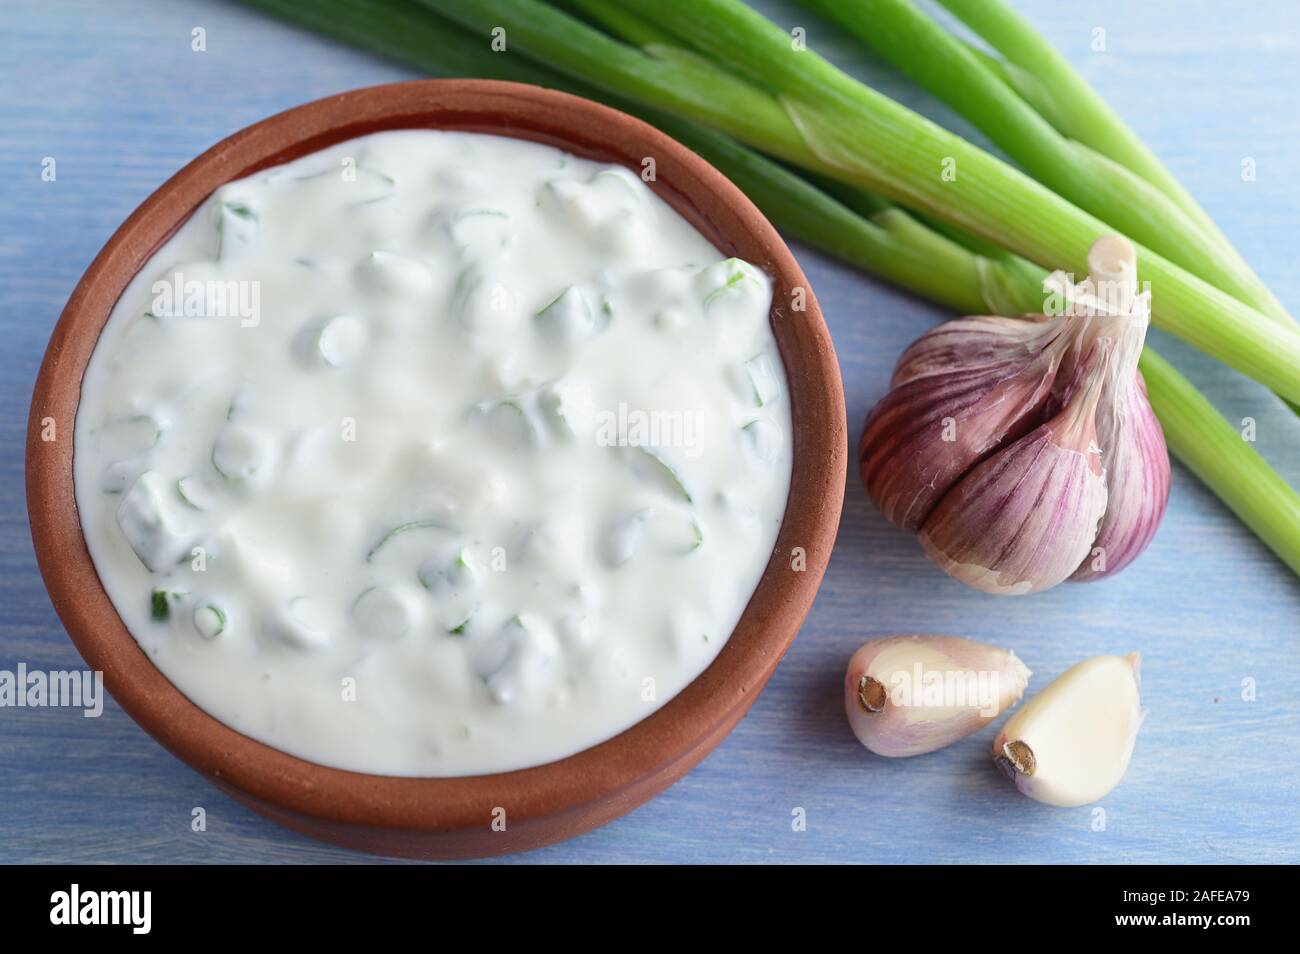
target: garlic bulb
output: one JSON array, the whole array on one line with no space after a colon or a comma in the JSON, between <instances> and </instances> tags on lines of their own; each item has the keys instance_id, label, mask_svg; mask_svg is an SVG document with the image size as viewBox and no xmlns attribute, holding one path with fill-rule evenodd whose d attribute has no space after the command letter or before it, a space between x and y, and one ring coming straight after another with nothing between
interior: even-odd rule
<instances>
[{"instance_id":1,"label":"garlic bulb","mask_svg":"<svg viewBox=\"0 0 1300 954\"><path fill-rule=\"evenodd\" d=\"M993 757L1022 793L1038 801L1055 806L1074 807L1101 800L1120 782L1128 767L1143 714L1140 707L1140 658L1137 653L1122 657L1111 655L1094 657L1075 665L1026 703L1002 728L993 744Z\"/></svg>"},{"instance_id":2,"label":"garlic bulb","mask_svg":"<svg viewBox=\"0 0 1300 954\"><path fill-rule=\"evenodd\" d=\"M871 752L888 757L903 757L927 753L946 746L981 729L1020 700L1031 674L1013 652L959 637L906 635L886 637L865 643L850 659L844 682L845 711L855 735Z\"/></svg>"},{"instance_id":3,"label":"garlic bulb","mask_svg":"<svg viewBox=\"0 0 1300 954\"><path fill-rule=\"evenodd\" d=\"M1137 294L1135 249L1125 239L1110 235L1095 242L1089 254L1090 275L1076 285L1058 271L1044 285L1058 306L1048 318L967 317L946 323L921 337L901 355L888 393L869 414L859 447L861 475L870 497L886 517L900 528L919 533L924 550L948 573L974 587L996 594L1037 593L1067 579L1082 581L1103 578L1128 565L1151 541L1167 503L1170 475L1169 455L1136 366L1149 322L1149 293Z\"/></svg>"}]
</instances>

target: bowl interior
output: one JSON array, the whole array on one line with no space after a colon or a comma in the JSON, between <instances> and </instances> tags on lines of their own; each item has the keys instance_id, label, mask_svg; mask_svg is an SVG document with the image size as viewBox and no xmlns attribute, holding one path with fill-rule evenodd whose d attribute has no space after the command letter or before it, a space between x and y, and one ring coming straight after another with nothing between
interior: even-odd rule
<instances>
[{"instance_id":1,"label":"bowl interior","mask_svg":"<svg viewBox=\"0 0 1300 954\"><path fill-rule=\"evenodd\" d=\"M742 716L789 646L812 601L830 555L842 501L847 450L844 403L834 352L818 306L794 258L767 221L728 180L690 151L643 122L577 97L520 84L470 80L425 80L359 90L298 107L238 132L200 156L155 192L115 233L76 287L53 334L34 391L29 426L27 469L28 508L37 557L55 608L88 665L104 672L107 688L129 714L174 754L267 816L316 836L391 853L453 856L513 850L553 841L616 817L667 786L716 745ZM83 372L109 314L134 274L219 185L357 136L400 128L435 128L515 136L641 172L643 158L654 157L656 175L649 185L724 253L756 263L773 278L772 326L789 381L794 433L794 466L789 497L776 549L733 635L707 670L649 717L604 743L554 763L495 775L427 779L369 775L311 764L243 736L197 708L155 668L119 619L96 574L78 522L73 491L71 438ZM492 830L497 808L509 818L505 834ZM63 439L42 440L49 418ZM421 834L437 839L435 848L419 841ZM484 832L497 840L485 848Z\"/></svg>"}]
</instances>

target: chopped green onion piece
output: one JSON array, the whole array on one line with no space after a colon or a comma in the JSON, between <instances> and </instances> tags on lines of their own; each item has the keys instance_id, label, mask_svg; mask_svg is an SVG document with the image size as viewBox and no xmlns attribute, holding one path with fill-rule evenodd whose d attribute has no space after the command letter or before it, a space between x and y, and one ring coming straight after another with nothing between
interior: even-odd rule
<instances>
[{"instance_id":1,"label":"chopped green onion piece","mask_svg":"<svg viewBox=\"0 0 1300 954\"><path fill-rule=\"evenodd\" d=\"M752 389L755 404L761 408L772 402L779 395L779 380L770 356L766 351L745 362L745 370Z\"/></svg>"},{"instance_id":2,"label":"chopped green onion piece","mask_svg":"<svg viewBox=\"0 0 1300 954\"><path fill-rule=\"evenodd\" d=\"M197 510L203 511L208 509L208 505L198 479L191 476L187 476L178 479L176 483L177 494L184 503Z\"/></svg>"},{"instance_id":3,"label":"chopped green onion piece","mask_svg":"<svg viewBox=\"0 0 1300 954\"><path fill-rule=\"evenodd\" d=\"M757 280L753 274L753 267L740 259L730 258L713 267L722 271L724 275L723 282L708 293L703 302L705 312L720 298L736 290L746 281L756 282Z\"/></svg>"},{"instance_id":4,"label":"chopped green onion piece","mask_svg":"<svg viewBox=\"0 0 1300 954\"><path fill-rule=\"evenodd\" d=\"M226 625L227 619L225 612L219 607L209 603L197 607L193 614L193 622L200 635L207 639L215 638L223 633Z\"/></svg>"},{"instance_id":5,"label":"chopped green onion piece","mask_svg":"<svg viewBox=\"0 0 1300 954\"><path fill-rule=\"evenodd\" d=\"M646 446L634 446L629 448L634 469L643 474L648 474L689 503L693 502L689 490L677 469L665 459L658 449Z\"/></svg>"},{"instance_id":6,"label":"chopped green onion piece","mask_svg":"<svg viewBox=\"0 0 1300 954\"><path fill-rule=\"evenodd\" d=\"M150 603L151 611L151 618L155 621L161 622L170 619L172 606L179 603L185 596L184 591L178 591L156 588L152 590Z\"/></svg>"},{"instance_id":7,"label":"chopped green onion piece","mask_svg":"<svg viewBox=\"0 0 1300 954\"><path fill-rule=\"evenodd\" d=\"M355 361L365 347L367 332L366 323L361 319L351 315L337 315L325 319L313 329L314 346L316 354L321 362L332 368L343 368Z\"/></svg>"},{"instance_id":8,"label":"chopped green onion piece","mask_svg":"<svg viewBox=\"0 0 1300 954\"><path fill-rule=\"evenodd\" d=\"M219 258L224 259L244 252L253 244L258 224L258 217L255 211L245 204L237 202L223 202L220 206L220 215L218 221L219 245Z\"/></svg>"},{"instance_id":9,"label":"chopped green onion piece","mask_svg":"<svg viewBox=\"0 0 1300 954\"><path fill-rule=\"evenodd\" d=\"M447 531L453 531L452 527L439 520L433 519L422 519L401 524L389 530L366 554L366 561L371 562L377 553L388 543L398 536L414 530L429 529L435 529Z\"/></svg>"},{"instance_id":10,"label":"chopped green onion piece","mask_svg":"<svg viewBox=\"0 0 1300 954\"><path fill-rule=\"evenodd\" d=\"M485 420L492 431L498 437L512 442L517 441L531 445L536 443L541 436L539 425L528 407L523 406L526 399L531 406L535 404L536 396L531 394L526 396L505 398L500 400L481 402L475 409Z\"/></svg>"},{"instance_id":11,"label":"chopped green onion piece","mask_svg":"<svg viewBox=\"0 0 1300 954\"><path fill-rule=\"evenodd\" d=\"M593 335L597 330L595 317L587 298L577 286L570 286L536 314L539 330L549 338L558 342L571 343Z\"/></svg>"}]
</instances>

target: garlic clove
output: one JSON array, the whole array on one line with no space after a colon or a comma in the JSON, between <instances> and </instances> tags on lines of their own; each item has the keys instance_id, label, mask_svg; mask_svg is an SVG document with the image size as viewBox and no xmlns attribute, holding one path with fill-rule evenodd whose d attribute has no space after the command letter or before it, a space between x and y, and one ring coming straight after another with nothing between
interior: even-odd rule
<instances>
[{"instance_id":1,"label":"garlic clove","mask_svg":"<svg viewBox=\"0 0 1300 954\"><path fill-rule=\"evenodd\" d=\"M993 757L1024 795L1049 805L1074 807L1096 802L1113 790L1127 770L1143 714L1140 707L1140 656L1135 653L1127 656L1103 655L1077 663L1031 699L1004 724L993 745Z\"/></svg>"},{"instance_id":2,"label":"garlic clove","mask_svg":"<svg viewBox=\"0 0 1300 954\"><path fill-rule=\"evenodd\" d=\"M1069 577L1087 557L1107 505L1107 492L1097 444L1095 417L1111 349L1109 338L1096 340L1085 360L1076 367L1068 402L1057 415L1020 440L975 467L945 495L921 527L920 540L927 554L950 575L973 587L998 595L1020 595L1051 588Z\"/></svg>"},{"instance_id":3,"label":"garlic clove","mask_svg":"<svg viewBox=\"0 0 1300 954\"><path fill-rule=\"evenodd\" d=\"M1031 362L1044 347L1059 334L1059 329L1052 329L1023 319L998 316L969 316L948 321L928 331L910 345L899 357L890 384L891 389L923 375L948 372L953 368L992 365L1010 361L1017 365Z\"/></svg>"},{"instance_id":4,"label":"garlic clove","mask_svg":"<svg viewBox=\"0 0 1300 954\"><path fill-rule=\"evenodd\" d=\"M1162 430L1148 401L1140 372L1135 372L1133 384L1123 390L1097 418L1098 442L1102 448L1108 494L1106 510L1088 556L1070 577L1071 582L1088 582L1112 575L1130 564L1152 540L1165 512L1171 483L1170 461Z\"/></svg>"},{"instance_id":5,"label":"garlic clove","mask_svg":"<svg viewBox=\"0 0 1300 954\"><path fill-rule=\"evenodd\" d=\"M1164 513L1170 486L1170 462L1162 431L1147 398L1138 363L1149 324L1150 292L1139 293L1137 282L1137 250L1122 236L1105 236L1097 240L1089 251L1089 277L1066 291L1070 313L1083 319L1077 344L1062 360L1063 378L1078 355L1100 336L1110 337L1115 343L1097 413L1097 432L1108 491L1107 507L1090 553L1069 579L1084 582L1108 577L1131 563L1151 541Z\"/></svg>"},{"instance_id":6,"label":"garlic clove","mask_svg":"<svg viewBox=\"0 0 1300 954\"><path fill-rule=\"evenodd\" d=\"M903 635L882 638L865 643L850 659L844 683L845 710L857 739L873 753L888 757L904 757L932 752L974 733L1016 704L1023 694L1031 674L1013 652L960 637Z\"/></svg>"},{"instance_id":7,"label":"garlic clove","mask_svg":"<svg viewBox=\"0 0 1300 954\"><path fill-rule=\"evenodd\" d=\"M871 498L887 519L902 529L915 532L950 487L988 453L1028 432L1050 396L1056 371L1068 341L1065 322L1025 324L1008 337L1009 345L1000 356L979 364L943 365L946 353L960 351L967 340L981 353L996 352L987 340L992 324L964 319L941 326L922 339L926 345L905 355L897 373L906 378L877 404L868 417L859 447L861 477Z\"/></svg>"}]
</instances>

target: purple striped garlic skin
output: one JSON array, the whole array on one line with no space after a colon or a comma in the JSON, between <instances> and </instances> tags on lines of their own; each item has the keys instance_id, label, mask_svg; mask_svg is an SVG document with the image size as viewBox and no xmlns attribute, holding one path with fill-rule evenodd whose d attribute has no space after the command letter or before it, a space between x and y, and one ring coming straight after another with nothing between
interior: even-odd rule
<instances>
[{"instance_id":1,"label":"purple striped garlic skin","mask_svg":"<svg viewBox=\"0 0 1300 954\"><path fill-rule=\"evenodd\" d=\"M898 359L890 383L891 389L920 376L946 372L956 367L989 366L1007 362L1028 363L1061 334L1061 329L1021 319L997 316L968 316L945 322L924 334L910 345Z\"/></svg>"},{"instance_id":2,"label":"purple striped garlic skin","mask_svg":"<svg viewBox=\"0 0 1300 954\"><path fill-rule=\"evenodd\" d=\"M859 446L860 475L873 502L889 521L902 529L916 532L947 491L974 465L998 448L1030 431L1050 396L1057 369L1067 343L1065 322L1011 325L1012 346L993 349L989 322L1002 323L1002 319L961 319L935 328L906 351L894 376L899 383L877 404L868 417ZM972 352L989 358L980 362L954 363L952 354L963 353L964 342L971 343Z\"/></svg>"},{"instance_id":3,"label":"purple striped garlic skin","mask_svg":"<svg viewBox=\"0 0 1300 954\"><path fill-rule=\"evenodd\" d=\"M1107 490L1097 440L1096 414L1113 345L1110 339L1096 339L1083 362L1076 367L1067 403L1053 418L972 469L940 501L921 527L920 540L927 554L948 574L975 588L998 595L1022 595L1047 589L1069 578L1089 554L1107 506Z\"/></svg>"},{"instance_id":4,"label":"purple striped garlic skin","mask_svg":"<svg viewBox=\"0 0 1300 954\"><path fill-rule=\"evenodd\" d=\"M1135 368L1131 382L1117 381L1117 393L1110 405L1099 410L1097 424L1108 491L1108 503L1096 538L1088 555L1069 579L1074 582L1088 582L1104 578L1122 570L1135 560L1153 539L1165 512L1171 483L1170 459L1162 430L1149 403L1140 373Z\"/></svg>"}]
</instances>

